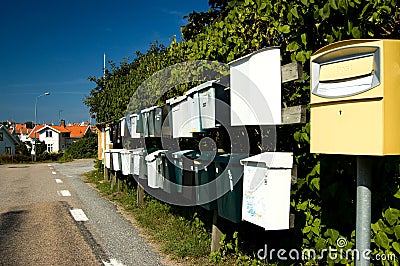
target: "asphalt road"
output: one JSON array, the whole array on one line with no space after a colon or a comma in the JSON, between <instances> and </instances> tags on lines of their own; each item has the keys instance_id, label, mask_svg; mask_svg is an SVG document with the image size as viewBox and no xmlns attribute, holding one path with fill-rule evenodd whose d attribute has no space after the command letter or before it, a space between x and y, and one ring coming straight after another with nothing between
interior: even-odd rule
<instances>
[{"instance_id":1,"label":"asphalt road","mask_svg":"<svg viewBox=\"0 0 400 266\"><path fill-rule=\"evenodd\" d=\"M165 259L141 236L139 232L117 209L114 204L102 198L96 190L92 188L82 180L81 174L93 170L93 160L78 160L70 163L65 163L14 165L0 165L0 265L152 265L165 265Z\"/></svg>"}]
</instances>

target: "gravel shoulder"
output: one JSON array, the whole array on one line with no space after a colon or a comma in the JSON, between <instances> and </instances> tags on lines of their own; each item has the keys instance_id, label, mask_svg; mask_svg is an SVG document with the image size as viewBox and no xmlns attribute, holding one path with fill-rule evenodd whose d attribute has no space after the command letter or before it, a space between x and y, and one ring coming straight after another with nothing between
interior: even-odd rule
<instances>
[{"instance_id":1,"label":"gravel shoulder","mask_svg":"<svg viewBox=\"0 0 400 266\"><path fill-rule=\"evenodd\" d=\"M103 249L110 260L116 261L124 265L147 265L151 266L158 265L178 265L170 260L159 252L156 245L150 243L137 227L133 218L113 203L102 197L94 187L84 182L81 174L94 170L94 164L93 159L86 160L77 160L67 163L53 163L53 166L56 171L65 176L65 179L74 191L82 205L81 207L89 219L85 224L86 228L90 231L96 241Z\"/></svg>"}]
</instances>

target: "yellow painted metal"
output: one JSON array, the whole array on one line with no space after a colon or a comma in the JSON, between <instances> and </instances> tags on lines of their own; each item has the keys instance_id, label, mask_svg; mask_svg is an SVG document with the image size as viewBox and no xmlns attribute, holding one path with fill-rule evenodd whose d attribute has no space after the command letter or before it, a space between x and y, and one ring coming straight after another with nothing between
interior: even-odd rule
<instances>
[{"instance_id":1,"label":"yellow painted metal","mask_svg":"<svg viewBox=\"0 0 400 266\"><path fill-rule=\"evenodd\" d=\"M330 64L321 63L319 77L321 82L328 80L333 81L337 80L340 87L340 80L368 76L370 72L378 72L379 84L368 90L350 96L325 97L311 93L311 131L310 148L313 153L364 155L400 155L400 40L350 40L329 45L317 51L311 58L311 64L333 50L341 50L351 47L378 47L374 65L371 56L357 57L353 59L349 57L337 58ZM316 85L312 81L311 90ZM315 74L312 70L311 77Z\"/></svg>"},{"instance_id":2,"label":"yellow painted metal","mask_svg":"<svg viewBox=\"0 0 400 266\"><path fill-rule=\"evenodd\" d=\"M319 80L322 81L338 80L351 78L359 76L363 76L369 74L371 74L374 69L373 66L373 56L368 56L366 57L358 58L330 64L322 65L320 71L320 76Z\"/></svg>"}]
</instances>

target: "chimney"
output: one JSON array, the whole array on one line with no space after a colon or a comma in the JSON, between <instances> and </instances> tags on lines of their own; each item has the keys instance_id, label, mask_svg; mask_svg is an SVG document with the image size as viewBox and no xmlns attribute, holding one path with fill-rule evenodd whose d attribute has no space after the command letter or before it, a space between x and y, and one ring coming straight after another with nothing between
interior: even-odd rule
<instances>
[{"instance_id":1,"label":"chimney","mask_svg":"<svg viewBox=\"0 0 400 266\"><path fill-rule=\"evenodd\" d=\"M65 120L62 119L60 122L60 126L65 127Z\"/></svg>"}]
</instances>

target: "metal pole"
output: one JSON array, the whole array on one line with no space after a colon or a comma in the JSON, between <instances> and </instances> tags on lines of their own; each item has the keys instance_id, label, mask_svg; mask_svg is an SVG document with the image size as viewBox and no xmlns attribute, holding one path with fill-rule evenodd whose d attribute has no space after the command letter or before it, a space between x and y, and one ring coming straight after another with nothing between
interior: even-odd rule
<instances>
[{"instance_id":1,"label":"metal pole","mask_svg":"<svg viewBox=\"0 0 400 266\"><path fill-rule=\"evenodd\" d=\"M35 163L37 159L36 155L37 149L36 145L37 141L36 137L37 127L36 129L37 123L37 106L38 98L41 96L37 96L36 98L35 105L35 117L34 124L35 122L34 129L34 159Z\"/></svg>"},{"instance_id":2,"label":"metal pole","mask_svg":"<svg viewBox=\"0 0 400 266\"><path fill-rule=\"evenodd\" d=\"M356 248L358 255L355 259L355 266L370 266L370 258L371 226L371 158L364 156L357 156L357 200L356 223Z\"/></svg>"},{"instance_id":3,"label":"metal pole","mask_svg":"<svg viewBox=\"0 0 400 266\"><path fill-rule=\"evenodd\" d=\"M35 119L34 124L35 122L34 131L34 161L38 160L37 159L37 148L36 146L37 140L36 136L37 132L36 125L37 127L37 108L38 98L42 97L43 96L47 96L51 94L48 92L46 92L36 97L35 104Z\"/></svg>"}]
</instances>

